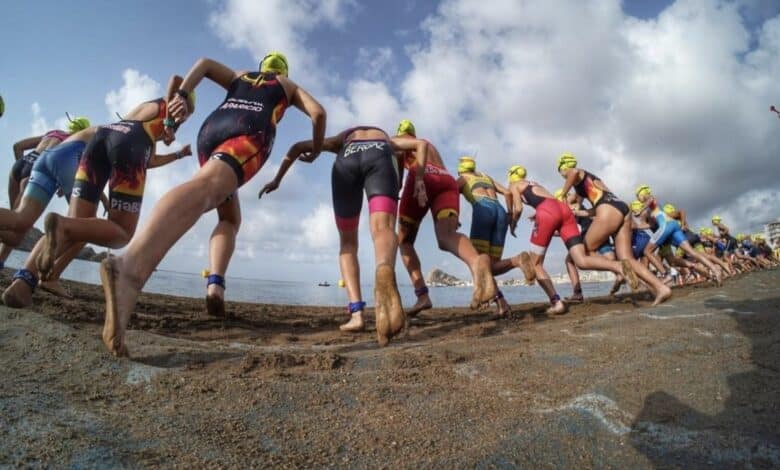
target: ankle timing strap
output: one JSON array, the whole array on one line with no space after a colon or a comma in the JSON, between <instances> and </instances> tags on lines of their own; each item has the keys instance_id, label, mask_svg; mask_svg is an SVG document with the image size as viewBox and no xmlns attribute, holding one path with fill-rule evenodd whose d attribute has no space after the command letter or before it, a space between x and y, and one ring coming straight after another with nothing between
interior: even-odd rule
<instances>
[{"instance_id":1,"label":"ankle timing strap","mask_svg":"<svg viewBox=\"0 0 780 470\"><path fill-rule=\"evenodd\" d=\"M429 290L427 286L423 286L423 287L415 289L415 295L418 297L425 295L429 293Z\"/></svg>"},{"instance_id":2,"label":"ankle timing strap","mask_svg":"<svg viewBox=\"0 0 780 470\"><path fill-rule=\"evenodd\" d=\"M497 290L497 293L495 297L494 298L495 301L497 302L505 297L501 290Z\"/></svg>"},{"instance_id":3,"label":"ankle timing strap","mask_svg":"<svg viewBox=\"0 0 780 470\"><path fill-rule=\"evenodd\" d=\"M207 286L214 284L216 284L220 286L224 289L226 288L225 280L223 276L216 274L210 274L207 278Z\"/></svg>"},{"instance_id":4,"label":"ankle timing strap","mask_svg":"<svg viewBox=\"0 0 780 470\"><path fill-rule=\"evenodd\" d=\"M364 310L365 306L366 306L366 302L362 301L358 301L356 302L350 302L347 307L347 309L348 313L352 314Z\"/></svg>"},{"instance_id":5,"label":"ankle timing strap","mask_svg":"<svg viewBox=\"0 0 780 470\"><path fill-rule=\"evenodd\" d=\"M550 298L550 301L552 305L556 305L554 304L561 300L560 296L557 294L556 294Z\"/></svg>"},{"instance_id":6,"label":"ankle timing strap","mask_svg":"<svg viewBox=\"0 0 780 470\"><path fill-rule=\"evenodd\" d=\"M26 269L19 269L12 277L13 280L20 279L29 285L32 290L34 290L38 284L38 278L30 271Z\"/></svg>"}]
</instances>

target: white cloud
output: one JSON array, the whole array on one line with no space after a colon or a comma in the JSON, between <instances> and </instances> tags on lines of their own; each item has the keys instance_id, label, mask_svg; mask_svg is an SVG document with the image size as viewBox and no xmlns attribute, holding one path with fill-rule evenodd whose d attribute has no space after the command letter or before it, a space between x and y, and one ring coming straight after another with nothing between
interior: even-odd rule
<instances>
[{"instance_id":1,"label":"white cloud","mask_svg":"<svg viewBox=\"0 0 780 470\"><path fill-rule=\"evenodd\" d=\"M286 54L289 64L291 77L307 77L305 87L316 87L316 81L310 77L319 73L318 56L312 47L306 41L308 34L315 28L322 25L339 27L347 17L346 8L355 4L352 0L267 0L260 2L252 0L226 0L220 4L218 10L211 15L209 21L211 27L229 47L247 49L258 62L271 50L278 50Z\"/></svg>"},{"instance_id":2,"label":"white cloud","mask_svg":"<svg viewBox=\"0 0 780 470\"><path fill-rule=\"evenodd\" d=\"M363 77L374 80L378 80L385 78L386 80L395 75L397 69L394 65L394 55L393 50L389 47L368 48L362 47L358 49L358 55L356 61L358 72Z\"/></svg>"},{"instance_id":3,"label":"white cloud","mask_svg":"<svg viewBox=\"0 0 780 470\"><path fill-rule=\"evenodd\" d=\"M111 121L116 120L116 112L122 116L143 102L160 97L162 94L162 88L159 83L147 75L141 73L137 70L129 68L122 73L123 81L123 85L117 90L112 90L108 92L105 98L105 103L107 107Z\"/></svg>"},{"instance_id":4,"label":"white cloud","mask_svg":"<svg viewBox=\"0 0 780 470\"><path fill-rule=\"evenodd\" d=\"M31 123L31 134L36 136L41 135L50 130L51 128L42 114L42 108L38 102L34 102L31 106L31 110L33 115L33 119Z\"/></svg>"}]
</instances>

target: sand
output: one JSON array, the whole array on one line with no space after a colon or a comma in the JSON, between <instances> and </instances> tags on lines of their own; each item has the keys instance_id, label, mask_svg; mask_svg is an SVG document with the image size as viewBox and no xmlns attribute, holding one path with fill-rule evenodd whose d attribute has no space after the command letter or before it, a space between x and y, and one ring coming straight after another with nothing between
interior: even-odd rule
<instances>
[{"instance_id":1,"label":"sand","mask_svg":"<svg viewBox=\"0 0 780 470\"><path fill-rule=\"evenodd\" d=\"M647 296L592 300L559 317L545 317L543 304L515 306L509 319L461 308L428 310L412 321L410 330L381 350L376 344L371 311L367 332L347 335L337 329L347 316L341 308L227 303L237 319L222 320L206 316L204 300L142 294L127 336L133 358L116 360L105 351L100 339L104 303L100 286L64 282L77 299L68 301L37 291L33 308L22 310L0 309L0 466L242 466L391 468L552 466L559 467L780 467L780 269L750 274L727 281L722 288L702 286L678 289L670 303L653 309ZM5 269L0 280L7 286L11 272Z\"/></svg>"}]
</instances>

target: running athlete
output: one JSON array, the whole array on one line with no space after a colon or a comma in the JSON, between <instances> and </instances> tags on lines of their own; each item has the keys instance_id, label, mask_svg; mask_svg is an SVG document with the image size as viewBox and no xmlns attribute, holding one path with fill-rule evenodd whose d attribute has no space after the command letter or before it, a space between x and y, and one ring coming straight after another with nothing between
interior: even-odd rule
<instances>
[{"instance_id":1,"label":"running athlete","mask_svg":"<svg viewBox=\"0 0 780 470\"><path fill-rule=\"evenodd\" d=\"M458 165L458 178L457 182L459 190L466 200L472 204L472 216L470 236L471 243L480 254L487 254L491 259L491 267L493 275L503 274L516 267L520 267L520 255L507 259L502 259L505 241L508 228L508 219L506 211L498 201L497 194L507 195L507 189L498 184L489 176L476 170L476 163L472 156L462 156ZM501 290L497 288L496 301L499 316L506 316L510 310L509 306Z\"/></svg>"},{"instance_id":2,"label":"running athlete","mask_svg":"<svg viewBox=\"0 0 780 470\"><path fill-rule=\"evenodd\" d=\"M641 280L647 284L655 296L653 305L657 305L670 298L672 294L671 289L655 277L649 270L634 259L631 247L632 225L630 211L627 205L616 197L598 177L587 171L577 167L577 160L575 156L569 153L564 153L558 159L557 166L559 174L565 179L563 194L567 194L570 189L574 188L577 194L584 199L588 200L595 212L591 225L584 238L585 247L588 252L594 252L608 240L613 235L617 258L622 261L628 261L633 271Z\"/></svg>"},{"instance_id":3,"label":"running athlete","mask_svg":"<svg viewBox=\"0 0 780 470\"><path fill-rule=\"evenodd\" d=\"M90 243L111 248L122 248L129 242L137 226L144 192L147 169L162 166L184 156L191 155L190 146L186 146L179 152L166 155L155 155L155 147L157 140L169 145L175 140L175 132L190 114L183 114L174 119L167 108L182 80L180 76L173 75L169 81L166 96L139 105L118 122L98 127L82 154L73 185L73 198L67 217L52 213L46 216L44 224L46 244L35 262L42 279L49 279L55 260L74 245ZM109 204L107 219L96 219L97 205L107 184ZM189 110L194 109L194 94L190 99Z\"/></svg>"},{"instance_id":4,"label":"running athlete","mask_svg":"<svg viewBox=\"0 0 780 470\"><path fill-rule=\"evenodd\" d=\"M474 289L471 304L473 310L496 298L497 286L491 274L491 263L488 255L478 253L467 237L457 231L459 210L459 195L457 182L448 172L437 149L428 141L427 146L427 159L421 162L414 152L406 152L404 156L404 167L409 170L402 192L399 211L399 235L401 255L414 287L417 301L411 309L407 309L407 316L413 317L423 310L430 309L432 304L422 273L420 261L414 246L420 223L430 208L434 221L434 227L439 248L453 254L466 263L472 274ZM401 120L397 132L399 138L416 138L416 132L411 120Z\"/></svg>"},{"instance_id":5,"label":"running athlete","mask_svg":"<svg viewBox=\"0 0 780 470\"><path fill-rule=\"evenodd\" d=\"M109 258L101 264L101 276L106 297L106 319L102 338L108 349L117 355L128 355L124 334L139 292L155 268L175 242L195 224L204 212L217 208L219 221L210 239L210 274L207 281L207 307L210 313L224 314L224 275L232 253L240 220L240 208L236 191L258 172L269 156L276 132L276 127L288 105L293 105L309 116L312 122L313 145L310 156L320 154L326 123L326 112L311 95L288 78L287 60L281 53L273 52L263 58L257 72L237 72L218 62L208 59L199 59L185 78L170 107L172 116L178 119L190 113L187 98L205 76L227 90L225 101L205 119L198 136L198 154L201 167L191 180L169 191L154 207L147 223L133 238L122 256Z\"/></svg>"},{"instance_id":6,"label":"running athlete","mask_svg":"<svg viewBox=\"0 0 780 470\"><path fill-rule=\"evenodd\" d=\"M16 209L19 205L30 176L32 168L39 155L44 151L56 146L73 134L89 127L90 123L86 117L78 117L69 121L68 132L60 130L52 130L40 136L27 138L15 143L13 147L15 162L9 175L8 190L10 210ZM0 252L0 267L1 269L12 251L13 247L3 243ZM31 150L25 154L24 150Z\"/></svg>"},{"instance_id":7,"label":"running athlete","mask_svg":"<svg viewBox=\"0 0 780 470\"><path fill-rule=\"evenodd\" d=\"M540 286L549 297L551 305L547 310L547 314L561 314L567 312L567 306L557 293L553 284L543 265L546 252L554 234L558 232L576 266L582 269L591 269L611 272L629 279L634 289L638 287L638 281L635 277L628 261L616 262L599 256L587 254L573 213L567 204L555 198L552 194L539 184L526 179L527 172L523 166L515 165L508 170L510 201L510 227L513 233L522 214L524 204L535 208L534 225L530 241L532 254L523 267L529 281L537 280Z\"/></svg>"},{"instance_id":8,"label":"running athlete","mask_svg":"<svg viewBox=\"0 0 780 470\"><path fill-rule=\"evenodd\" d=\"M718 268L704 255L694 250L683 231L683 227L687 227L685 211L678 211L672 204L667 204L661 207L648 185L640 185L636 191L637 199L649 209L649 214L645 212L646 216L653 218L657 226L649 242L645 247L644 254L658 267L660 272L665 272L663 265L654 255L656 248L664 245L667 241L675 247L681 248L688 256L702 264L709 270L710 277L719 285L723 282Z\"/></svg>"},{"instance_id":9,"label":"running athlete","mask_svg":"<svg viewBox=\"0 0 780 470\"><path fill-rule=\"evenodd\" d=\"M341 331L355 332L364 330L363 312L366 306L361 294L358 257L358 227L364 191L368 200L370 229L374 244L376 269L374 290L377 338L380 346L385 346L391 338L400 332L406 324L395 277L395 265L398 240L395 231L398 193L400 188L399 163L394 152L415 151L420 160L424 161L427 156L427 145L425 141L413 139L390 139L384 131L376 127L357 126L323 140L322 150L337 154L333 164L331 176L332 195L335 219L340 241L339 263L349 299L347 310L350 315L349 321L340 326ZM312 150L314 143L310 140L294 144L284 158L275 178L261 189L259 196L274 191L279 185L284 175L296 159L311 163L316 157L307 156Z\"/></svg>"},{"instance_id":10,"label":"running athlete","mask_svg":"<svg viewBox=\"0 0 780 470\"><path fill-rule=\"evenodd\" d=\"M716 215L711 218L712 225L718 229L719 234L720 238L724 241L725 245L723 248L724 257L729 257L736 249L738 244L736 238L731 235L728 227L722 221L722 217Z\"/></svg>"}]
</instances>

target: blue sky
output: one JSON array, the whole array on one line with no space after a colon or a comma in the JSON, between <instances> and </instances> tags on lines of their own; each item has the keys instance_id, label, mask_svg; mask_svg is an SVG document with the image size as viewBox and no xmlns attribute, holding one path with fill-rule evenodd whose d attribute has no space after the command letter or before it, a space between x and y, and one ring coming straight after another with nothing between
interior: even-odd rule
<instances>
[{"instance_id":1,"label":"blue sky","mask_svg":"<svg viewBox=\"0 0 780 470\"><path fill-rule=\"evenodd\" d=\"M275 48L289 54L292 79L314 94L329 110L329 134L353 124L376 124L393 131L399 118L412 118L421 134L438 146L451 170L460 154L478 150L478 166L501 181L511 163L527 165L532 177L553 190L562 184L551 163L563 150L576 152L583 166L600 175L627 201L637 183L646 181L671 202L688 209L697 224L702 224L718 211L738 229L754 231L763 220L779 215L767 202L778 197L778 124L766 110L780 91L776 82L780 41L780 2L683 0L658 2L498 1L489 4L470 0L377 2L290 0L218 0L202 2L125 2L119 8L103 2L13 2L2 6L3 18L0 90L7 107L0 124L0 147L7 150L0 169L7 172L12 162L11 145L42 125L55 126L67 111L103 123L113 119L113 110L125 111L153 91L160 93L171 73L184 74L198 57L208 56L238 69L253 69L264 52ZM271 178L285 149L294 141L310 136L309 123L292 109L282 121L270 162L241 192L244 221L231 273L245 277L313 280L338 278L336 233L331 214L329 179L331 157L325 155L314 165L297 164L279 191L257 202L256 191ZM207 265L205 248L215 217L208 214L172 251L163 263L164 268L196 272ZM142 222L158 197L198 170L193 158L150 172ZM425 221L418 244L425 271L438 266L464 277L466 270L456 259L437 250L430 220ZM194 143L201 121L225 96L215 85L205 82L199 87L197 113L179 132L179 143ZM508 255L526 248L530 227L524 221L517 239L508 238ZM552 245L550 272L558 272L562 246ZM368 261L370 241L363 222L361 256ZM462 228L468 230L471 209L463 205ZM63 213L67 206L58 200L49 207Z\"/></svg>"}]
</instances>

